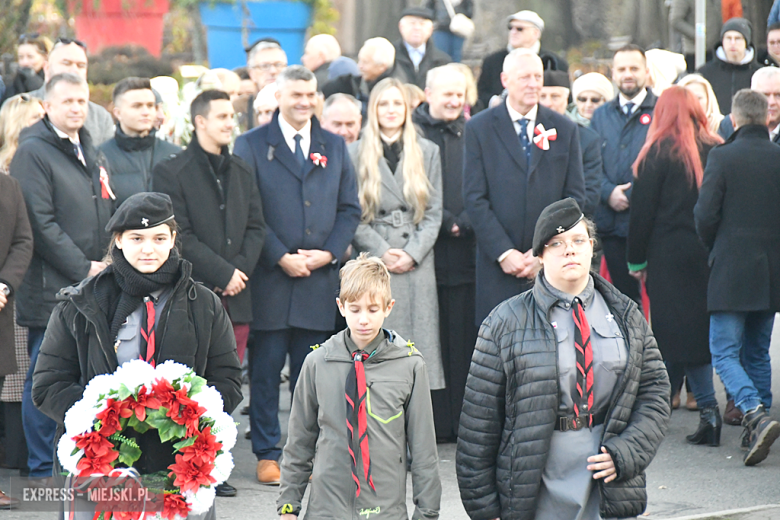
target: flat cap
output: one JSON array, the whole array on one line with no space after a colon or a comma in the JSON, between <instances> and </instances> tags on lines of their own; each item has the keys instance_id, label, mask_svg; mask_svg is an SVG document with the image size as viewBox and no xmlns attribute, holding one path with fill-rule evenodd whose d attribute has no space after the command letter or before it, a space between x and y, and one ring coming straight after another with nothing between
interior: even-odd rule
<instances>
[{"instance_id":1,"label":"flat cap","mask_svg":"<svg viewBox=\"0 0 780 520\"><path fill-rule=\"evenodd\" d=\"M276 39L272 37L263 37L256 40L244 49L247 54L251 52L254 47L263 42L275 43L281 47L280 42Z\"/></svg>"},{"instance_id":2,"label":"flat cap","mask_svg":"<svg viewBox=\"0 0 780 520\"><path fill-rule=\"evenodd\" d=\"M548 205L541 213L536 223L533 240L533 254L537 257L542 256L545 244L553 237L572 229L585 217L576 201L572 198L567 198Z\"/></svg>"},{"instance_id":3,"label":"flat cap","mask_svg":"<svg viewBox=\"0 0 780 520\"><path fill-rule=\"evenodd\" d=\"M432 10L422 7L410 7L403 10L401 14L401 18L408 16L412 16L430 20L433 21L434 19L434 13Z\"/></svg>"},{"instance_id":4,"label":"flat cap","mask_svg":"<svg viewBox=\"0 0 780 520\"><path fill-rule=\"evenodd\" d=\"M107 232L122 232L129 230L152 228L170 221L174 219L172 201L167 194L152 192L141 192L131 196L122 203L109 221L105 228Z\"/></svg>"},{"instance_id":5,"label":"flat cap","mask_svg":"<svg viewBox=\"0 0 780 520\"><path fill-rule=\"evenodd\" d=\"M571 87L568 73L563 71L553 70L549 69L544 71L543 86L548 87L564 87L570 89Z\"/></svg>"},{"instance_id":6,"label":"flat cap","mask_svg":"<svg viewBox=\"0 0 780 520\"><path fill-rule=\"evenodd\" d=\"M532 24L538 28L540 32L544 31L545 24L543 20L536 12L528 10L522 10L507 17L507 24L513 20L524 21Z\"/></svg>"}]
</instances>

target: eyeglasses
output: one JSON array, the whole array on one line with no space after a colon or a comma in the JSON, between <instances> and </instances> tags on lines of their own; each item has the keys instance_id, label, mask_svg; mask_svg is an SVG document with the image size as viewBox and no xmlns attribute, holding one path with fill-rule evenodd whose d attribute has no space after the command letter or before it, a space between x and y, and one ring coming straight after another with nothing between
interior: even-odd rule
<instances>
[{"instance_id":1,"label":"eyeglasses","mask_svg":"<svg viewBox=\"0 0 780 520\"><path fill-rule=\"evenodd\" d=\"M79 40L61 37L55 42L55 46L59 44L65 45L74 44L82 48L87 52L87 47L85 43Z\"/></svg>"},{"instance_id":2,"label":"eyeglasses","mask_svg":"<svg viewBox=\"0 0 780 520\"><path fill-rule=\"evenodd\" d=\"M23 93L19 95L19 96L22 101L26 103L32 101L32 97L28 94L27 93Z\"/></svg>"},{"instance_id":3,"label":"eyeglasses","mask_svg":"<svg viewBox=\"0 0 780 520\"><path fill-rule=\"evenodd\" d=\"M254 65L249 67L251 69L266 71L270 70L272 68L279 70L281 70L287 67L287 63L283 62L274 62L272 63L262 63Z\"/></svg>"},{"instance_id":4,"label":"eyeglasses","mask_svg":"<svg viewBox=\"0 0 780 520\"><path fill-rule=\"evenodd\" d=\"M603 102L604 98L602 97L591 97L578 96L577 101L581 103L585 103L589 101L594 104L597 104Z\"/></svg>"},{"instance_id":5,"label":"eyeglasses","mask_svg":"<svg viewBox=\"0 0 780 520\"><path fill-rule=\"evenodd\" d=\"M18 40L20 43L26 40L32 40L40 38L40 34L36 32L33 33L27 33L20 35Z\"/></svg>"},{"instance_id":6,"label":"eyeglasses","mask_svg":"<svg viewBox=\"0 0 780 520\"><path fill-rule=\"evenodd\" d=\"M509 24L508 29L510 32L523 32L523 31L528 28L521 26L517 26L510 25Z\"/></svg>"},{"instance_id":7,"label":"eyeglasses","mask_svg":"<svg viewBox=\"0 0 780 520\"><path fill-rule=\"evenodd\" d=\"M578 236L569 241L560 240L556 240L543 246L559 257L564 255L570 245L574 252L580 252L584 250L588 244L592 244L592 239L588 237Z\"/></svg>"}]
</instances>

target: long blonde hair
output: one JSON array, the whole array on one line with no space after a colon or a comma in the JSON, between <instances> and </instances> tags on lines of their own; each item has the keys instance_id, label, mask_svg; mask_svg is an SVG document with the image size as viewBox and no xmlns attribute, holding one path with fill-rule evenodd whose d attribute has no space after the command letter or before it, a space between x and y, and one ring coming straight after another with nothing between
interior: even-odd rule
<instances>
[{"instance_id":1,"label":"long blonde hair","mask_svg":"<svg viewBox=\"0 0 780 520\"><path fill-rule=\"evenodd\" d=\"M40 101L29 94L19 94L10 98L5 102L0 110L0 170L8 172L12 160L18 147L19 137L22 130L26 128L36 106L40 106Z\"/></svg>"},{"instance_id":2,"label":"long blonde hair","mask_svg":"<svg viewBox=\"0 0 780 520\"><path fill-rule=\"evenodd\" d=\"M367 223L372 222L380 204L381 196L381 175L379 169L379 161L383 160L383 147L377 115L378 100L387 91L393 88L399 89L405 104L405 115L402 133L403 147L403 192L405 200L414 210L414 224L422 221L429 199L431 186L426 174L422 151L418 143L416 130L412 122L409 98L401 82L394 78L386 78L378 83L372 90L368 105L368 118L359 147L359 161L358 172L359 198L362 209L362 222Z\"/></svg>"},{"instance_id":3,"label":"long blonde hair","mask_svg":"<svg viewBox=\"0 0 780 520\"><path fill-rule=\"evenodd\" d=\"M705 114L708 121L708 127L712 132L717 133L720 124L724 117L720 110L719 104L709 80L698 74L689 74L678 81L677 85L685 87L691 84L699 84L704 88L707 96L707 105L705 109Z\"/></svg>"}]
</instances>

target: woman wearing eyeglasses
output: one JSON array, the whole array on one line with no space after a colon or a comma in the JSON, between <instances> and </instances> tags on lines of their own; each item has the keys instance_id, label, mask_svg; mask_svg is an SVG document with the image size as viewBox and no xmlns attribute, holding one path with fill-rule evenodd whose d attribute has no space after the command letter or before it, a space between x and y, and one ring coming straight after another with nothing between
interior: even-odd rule
<instances>
[{"instance_id":1,"label":"woman wearing eyeglasses","mask_svg":"<svg viewBox=\"0 0 780 520\"><path fill-rule=\"evenodd\" d=\"M634 177L627 248L630 273L636 278L645 280L651 304L653 328L667 368L672 387L677 392L686 376L700 411L700 423L696 432L686 438L692 444L719 445L722 424L715 395L709 341L709 315L707 309L707 293L709 274L708 253L696 234L693 209L696 204L709 151L723 140L712 132L700 103L686 87L672 86L659 97L645 143L634 164Z\"/></svg>"},{"instance_id":2,"label":"woman wearing eyeglasses","mask_svg":"<svg viewBox=\"0 0 780 520\"><path fill-rule=\"evenodd\" d=\"M41 88L44 83L44 66L47 61L49 52L52 45L49 39L36 33L24 34L19 38L17 52L18 68L15 76L5 93L5 100L15 95L30 92Z\"/></svg>"},{"instance_id":3,"label":"woman wearing eyeglasses","mask_svg":"<svg viewBox=\"0 0 780 520\"><path fill-rule=\"evenodd\" d=\"M637 304L591 270L595 228L572 198L553 203L542 211L534 231L533 252L543 266L532 289L499 304L483 322L473 356L460 423L456 465L461 496L466 510L475 517L537 520L634 518L646 509L647 500L645 472L665 434L670 416L669 382L655 339Z\"/></svg>"},{"instance_id":4,"label":"woman wearing eyeglasses","mask_svg":"<svg viewBox=\"0 0 780 520\"><path fill-rule=\"evenodd\" d=\"M569 117L579 124L588 127L593 114L596 109L606 102L614 98L614 88L611 81L605 76L599 73L588 73L581 76L575 80L572 86L572 93L574 100L574 106L568 112Z\"/></svg>"}]
</instances>

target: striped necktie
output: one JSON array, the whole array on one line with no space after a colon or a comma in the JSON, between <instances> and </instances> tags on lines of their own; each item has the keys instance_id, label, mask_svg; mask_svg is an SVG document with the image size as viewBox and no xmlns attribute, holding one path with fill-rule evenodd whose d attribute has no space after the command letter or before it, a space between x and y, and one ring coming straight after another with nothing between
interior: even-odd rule
<instances>
[{"instance_id":1,"label":"striped necktie","mask_svg":"<svg viewBox=\"0 0 780 520\"><path fill-rule=\"evenodd\" d=\"M370 357L366 351L358 350L352 354L353 363L347 376L345 388L347 418L348 448L352 463L352 477L356 485L356 497L360 497L361 489L360 479L358 475L355 451L353 448L355 435L354 426L358 428L358 434L357 443L360 449L365 479L372 489L376 491L371 474L371 465L368 439L366 401L366 385L364 361Z\"/></svg>"}]
</instances>

